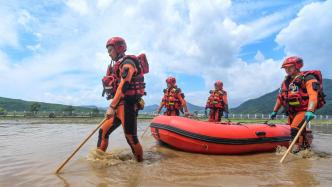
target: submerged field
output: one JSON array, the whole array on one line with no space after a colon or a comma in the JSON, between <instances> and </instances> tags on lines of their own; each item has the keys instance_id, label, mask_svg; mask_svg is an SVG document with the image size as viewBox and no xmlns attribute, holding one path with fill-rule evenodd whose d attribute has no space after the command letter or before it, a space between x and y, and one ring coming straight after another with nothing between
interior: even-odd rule
<instances>
[{"instance_id":1,"label":"submerged field","mask_svg":"<svg viewBox=\"0 0 332 187\"><path fill-rule=\"evenodd\" d=\"M0 186L180 186L209 186L213 187L220 186L332 186L331 157L332 125L312 125L314 137L312 152L304 157L300 155L289 155L284 164L278 163L282 155L278 152L243 155L210 155L189 153L163 146L154 139L150 131L145 131L150 124L150 120L138 120L138 135L144 151L144 163L138 163L134 160L130 148L125 139L123 131L120 127L112 133L109 140L108 154L104 156L98 156L95 152L98 134L97 132L90 139L65 167L60 175L53 174L57 168L73 151L103 118L17 118L9 119L0 118ZM233 121L245 121L239 119ZM246 122L254 122L252 119Z\"/></svg>"}]
</instances>

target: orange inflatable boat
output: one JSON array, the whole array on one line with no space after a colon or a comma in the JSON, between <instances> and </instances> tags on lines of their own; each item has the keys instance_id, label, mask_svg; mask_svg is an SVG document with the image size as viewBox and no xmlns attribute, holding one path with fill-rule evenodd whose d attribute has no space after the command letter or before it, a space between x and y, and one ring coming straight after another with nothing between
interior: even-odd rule
<instances>
[{"instance_id":1,"label":"orange inflatable boat","mask_svg":"<svg viewBox=\"0 0 332 187\"><path fill-rule=\"evenodd\" d=\"M217 123L195 120L187 118L175 116L168 116L160 115L153 119L150 125L151 131L155 139L159 141L167 144L173 147L184 151L191 152L209 154L241 154L257 152L267 152L274 151L278 145L284 146L288 147L290 139L290 126L285 124L250 124L227 122Z\"/></svg>"}]
</instances>

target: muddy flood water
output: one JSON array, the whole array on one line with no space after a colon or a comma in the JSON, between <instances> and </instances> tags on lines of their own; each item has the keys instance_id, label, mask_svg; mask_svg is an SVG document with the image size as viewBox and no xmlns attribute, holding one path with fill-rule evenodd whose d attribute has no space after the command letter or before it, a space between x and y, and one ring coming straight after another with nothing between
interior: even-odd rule
<instances>
[{"instance_id":1,"label":"muddy flood water","mask_svg":"<svg viewBox=\"0 0 332 187\"><path fill-rule=\"evenodd\" d=\"M149 130L141 140L141 135L149 124L147 120L139 122L139 138L143 146L145 159L143 163L136 163L124 137L123 130L119 127L111 136L108 151L112 154L98 155L94 151L97 140L97 132L77 154L76 154L59 175L53 174L57 168L73 151L88 134L95 128L97 124L48 124L24 123L11 120L7 121L1 120L0 125L0 187L29 186L96 186L100 187L109 186L194 186L332 186L332 125L312 125L314 137L313 151L309 153L288 156L283 164L278 163L282 156L282 152L265 153L236 156L192 154L168 148L160 145L154 140Z\"/></svg>"}]
</instances>

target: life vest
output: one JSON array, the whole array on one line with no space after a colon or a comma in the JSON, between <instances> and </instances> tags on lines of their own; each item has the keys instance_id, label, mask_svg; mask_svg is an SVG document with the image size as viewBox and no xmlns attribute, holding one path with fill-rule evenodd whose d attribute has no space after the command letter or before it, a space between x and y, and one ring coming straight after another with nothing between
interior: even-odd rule
<instances>
[{"instance_id":1,"label":"life vest","mask_svg":"<svg viewBox=\"0 0 332 187\"><path fill-rule=\"evenodd\" d=\"M227 94L224 90L210 90L210 97L209 95L208 100L206 106L206 107L212 109L224 109L225 105L224 100L223 102L223 97L226 93Z\"/></svg>"},{"instance_id":2,"label":"life vest","mask_svg":"<svg viewBox=\"0 0 332 187\"><path fill-rule=\"evenodd\" d=\"M126 55L117 61L114 65L110 64L107 71L106 76L103 77L102 81L104 89L103 92L102 97L106 92L107 98L108 99L112 99L114 96L121 80L121 74L122 74L121 70L123 65L127 64L131 64L135 67L135 72L129 84L127 91L124 93L125 97L134 97L138 98L141 97L146 94L145 90L144 75L145 74L149 72L149 65L145 54L140 54L139 56L131 55ZM126 59L129 59L133 61L133 63L130 62L132 61L126 61Z\"/></svg>"},{"instance_id":3,"label":"life vest","mask_svg":"<svg viewBox=\"0 0 332 187\"><path fill-rule=\"evenodd\" d=\"M174 87L170 88L168 88L164 89L164 95L162 101L165 105L165 108L168 110L180 110L182 107L182 105L178 97L179 92L180 93L182 97L183 98L184 98L184 94L182 93L180 88Z\"/></svg>"},{"instance_id":4,"label":"life vest","mask_svg":"<svg viewBox=\"0 0 332 187\"><path fill-rule=\"evenodd\" d=\"M317 92L318 96L316 109L318 109L322 107L325 103L325 95L323 92L323 82L322 76L320 71L316 70L311 70L313 71L306 71L302 72L298 75L291 81L289 76L286 77L281 86L278 97L281 101L282 105L286 108L287 112L292 113L301 111L305 111L308 109L309 97L306 87L306 81L313 79L317 79L319 86L316 87L318 88L314 88Z\"/></svg>"}]
</instances>

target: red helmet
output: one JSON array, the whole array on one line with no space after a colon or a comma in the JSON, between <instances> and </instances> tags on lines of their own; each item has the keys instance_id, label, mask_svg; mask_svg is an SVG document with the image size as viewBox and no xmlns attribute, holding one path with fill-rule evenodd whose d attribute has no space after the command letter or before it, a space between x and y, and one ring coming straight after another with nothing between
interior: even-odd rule
<instances>
[{"instance_id":1,"label":"red helmet","mask_svg":"<svg viewBox=\"0 0 332 187\"><path fill-rule=\"evenodd\" d=\"M124 39L120 37L113 37L109 39L106 44L106 49L109 46L113 46L118 54L120 54L124 53L127 49L126 43Z\"/></svg>"},{"instance_id":2,"label":"red helmet","mask_svg":"<svg viewBox=\"0 0 332 187\"><path fill-rule=\"evenodd\" d=\"M289 67L291 66L295 66L296 69L301 69L303 66L303 62L302 58L295 56L291 56L293 57L289 57L285 59L283 63L281 68Z\"/></svg>"},{"instance_id":3,"label":"red helmet","mask_svg":"<svg viewBox=\"0 0 332 187\"><path fill-rule=\"evenodd\" d=\"M221 89L223 88L223 82L221 80L217 80L214 85L215 85L216 88Z\"/></svg>"},{"instance_id":4,"label":"red helmet","mask_svg":"<svg viewBox=\"0 0 332 187\"><path fill-rule=\"evenodd\" d=\"M175 77L170 76L170 77L167 78L166 81L167 84L174 85L176 84L176 80Z\"/></svg>"}]
</instances>

